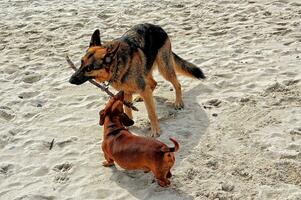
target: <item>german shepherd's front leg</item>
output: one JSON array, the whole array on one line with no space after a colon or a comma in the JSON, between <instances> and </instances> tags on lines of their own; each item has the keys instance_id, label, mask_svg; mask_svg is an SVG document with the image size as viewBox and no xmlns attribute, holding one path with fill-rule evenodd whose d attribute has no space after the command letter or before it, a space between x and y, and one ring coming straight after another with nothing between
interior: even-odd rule
<instances>
[{"instance_id":1,"label":"german shepherd's front leg","mask_svg":"<svg viewBox=\"0 0 301 200\"><path fill-rule=\"evenodd\" d=\"M133 96L132 98L132 93L125 92L124 96L124 100L128 102L132 102ZM130 119L133 119L132 113L132 109L126 106L124 106L124 110L127 115Z\"/></svg>"},{"instance_id":2,"label":"german shepherd's front leg","mask_svg":"<svg viewBox=\"0 0 301 200\"><path fill-rule=\"evenodd\" d=\"M144 101L148 114L149 120L150 118L151 128L151 135L152 137L156 137L160 135L160 130L158 120L156 113L156 110L153 96L153 92L150 86L148 85L147 85L144 90L140 94Z\"/></svg>"},{"instance_id":3,"label":"german shepherd's front leg","mask_svg":"<svg viewBox=\"0 0 301 200\"><path fill-rule=\"evenodd\" d=\"M154 79L151 73L150 73L147 78L147 82L150 86L152 90L153 91L154 91L157 85L157 83ZM139 95L140 96L136 96L134 99L134 102L139 102L143 101L143 98Z\"/></svg>"}]
</instances>

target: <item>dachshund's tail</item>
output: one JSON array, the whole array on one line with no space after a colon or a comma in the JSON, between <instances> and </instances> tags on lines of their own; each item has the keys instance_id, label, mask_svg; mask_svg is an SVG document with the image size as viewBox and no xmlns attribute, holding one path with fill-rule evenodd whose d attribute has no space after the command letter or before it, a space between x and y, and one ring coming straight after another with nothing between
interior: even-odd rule
<instances>
[{"instance_id":1,"label":"dachshund's tail","mask_svg":"<svg viewBox=\"0 0 301 200\"><path fill-rule=\"evenodd\" d=\"M161 151L166 152L175 152L179 150L179 144L175 139L171 138L168 138L174 143L174 147L170 147L164 146L161 148Z\"/></svg>"}]
</instances>

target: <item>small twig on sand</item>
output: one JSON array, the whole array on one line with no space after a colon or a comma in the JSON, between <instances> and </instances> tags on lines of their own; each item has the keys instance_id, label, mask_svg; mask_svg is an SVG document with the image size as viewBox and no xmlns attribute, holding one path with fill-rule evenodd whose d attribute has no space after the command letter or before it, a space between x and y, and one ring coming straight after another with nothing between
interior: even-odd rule
<instances>
[{"instance_id":1,"label":"small twig on sand","mask_svg":"<svg viewBox=\"0 0 301 200\"><path fill-rule=\"evenodd\" d=\"M49 150L51 150L53 148L54 142L54 138L50 144Z\"/></svg>"},{"instance_id":2,"label":"small twig on sand","mask_svg":"<svg viewBox=\"0 0 301 200\"><path fill-rule=\"evenodd\" d=\"M114 95L113 93L109 91L108 87L105 87L101 85L94 80L91 79L87 81L89 81L89 82L99 88L103 91L107 93L109 96L113 97ZM77 69L73 63L70 59L68 55L66 53L65 58L70 67L75 71L77 70ZM125 105L135 111L138 111L138 109L134 106L133 105L131 102L126 102L125 100L124 105Z\"/></svg>"}]
</instances>

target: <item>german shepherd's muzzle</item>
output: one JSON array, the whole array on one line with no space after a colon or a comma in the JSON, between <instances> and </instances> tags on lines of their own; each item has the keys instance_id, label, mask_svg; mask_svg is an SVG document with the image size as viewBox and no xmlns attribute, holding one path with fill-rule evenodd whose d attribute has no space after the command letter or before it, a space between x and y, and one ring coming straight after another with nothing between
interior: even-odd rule
<instances>
[{"instance_id":1,"label":"german shepherd's muzzle","mask_svg":"<svg viewBox=\"0 0 301 200\"><path fill-rule=\"evenodd\" d=\"M76 71L71 77L69 80L69 81L71 84L80 85L84 83L88 80L94 77L89 77L85 76L84 70L85 69L81 67L81 68Z\"/></svg>"}]
</instances>

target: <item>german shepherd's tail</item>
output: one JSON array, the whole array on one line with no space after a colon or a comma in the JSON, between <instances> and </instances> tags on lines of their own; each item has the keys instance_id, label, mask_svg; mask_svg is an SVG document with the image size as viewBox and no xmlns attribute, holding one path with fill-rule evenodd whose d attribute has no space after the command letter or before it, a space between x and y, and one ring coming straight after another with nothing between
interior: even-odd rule
<instances>
[{"instance_id":1,"label":"german shepherd's tail","mask_svg":"<svg viewBox=\"0 0 301 200\"><path fill-rule=\"evenodd\" d=\"M204 74L200 68L199 68L195 65L183 59L177 55L173 52L173 56L175 65L174 65L176 72L177 72L190 77L200 79L204 79L206 78Z\"/></svg>"},{"instance_id":2,"label":"german shepherd's tail","mask_svg":"<svg viewBox=\"0 0 301 200\"><path fill-rule=\"evenodd\" d=\"M174 147L169 147L165 146L161 148L161 151L165 153L170 152L175 152L179 150L179 144L175 139L171 138L168 138L174 143Z\"/></svg>"}]
</instances>

